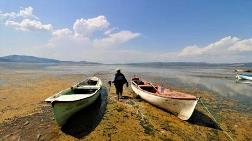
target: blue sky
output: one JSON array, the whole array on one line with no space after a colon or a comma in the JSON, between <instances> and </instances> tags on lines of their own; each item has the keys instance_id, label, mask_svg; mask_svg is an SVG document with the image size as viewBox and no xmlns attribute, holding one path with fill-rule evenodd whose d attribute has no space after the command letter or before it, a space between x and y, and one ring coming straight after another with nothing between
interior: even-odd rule
<instances>
[{"instance_id":1,"label":"blue sky","mask_svg":"<svg viewBox=\"0 0 252 141\"><path fill-rule=\"evenodd\" d=\"M179 61L220 63L227 62L252 62L252 7L252 1L222 0L224 1L213 0L209 1L203 0L197 0L193 1L185 0L175 1L167 0L149 1L151 0L125 1L118 0L110 1L58 1L42 0L44 1L0 1L0 56L15 54L21 54L52 58L64 60L83 60L96 61L108 63L115 63L157 61Z\"/></svg>"}]
</instances>

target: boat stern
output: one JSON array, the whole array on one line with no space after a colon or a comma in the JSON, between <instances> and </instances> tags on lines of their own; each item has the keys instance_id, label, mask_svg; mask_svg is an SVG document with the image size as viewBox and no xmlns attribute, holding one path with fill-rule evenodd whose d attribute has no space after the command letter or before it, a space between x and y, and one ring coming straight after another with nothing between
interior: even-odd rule
<instances>
[{"instance_id":1,"label":"boat stern","mask_svg":"<svg viewBox=\"0 0 252 141\"><path fill-rule=\"evenodd\" d=\"M185 106L183 108L180 112L179 114L178 112L178 118L180 118L182 120L188 120L191 116L192 115L197 104L200 98L198 97L194 100L192 100L188 101L188 99L185 103Z\"/></svg>"}]
</instances>

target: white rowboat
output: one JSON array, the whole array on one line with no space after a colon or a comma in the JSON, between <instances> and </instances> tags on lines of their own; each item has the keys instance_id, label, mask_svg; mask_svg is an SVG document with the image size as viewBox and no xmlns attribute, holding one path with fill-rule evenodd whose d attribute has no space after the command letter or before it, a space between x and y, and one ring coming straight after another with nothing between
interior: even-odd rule
<instances>
[{"instance_id":1,"label":"white rowboat","mask_svg":"<svg viewBox=\"0 0 252 141\"><path fill-rule=\"evenodd\" d=\"M146 101L154 105L172 113L182 120L188 120L191 116L199 99L199 98L196 97L192 95L187 94L180 92L170 90L146 81L142 80L136 77L131 79L131 86L134 92Z\"/></svg>"}]
</instances>

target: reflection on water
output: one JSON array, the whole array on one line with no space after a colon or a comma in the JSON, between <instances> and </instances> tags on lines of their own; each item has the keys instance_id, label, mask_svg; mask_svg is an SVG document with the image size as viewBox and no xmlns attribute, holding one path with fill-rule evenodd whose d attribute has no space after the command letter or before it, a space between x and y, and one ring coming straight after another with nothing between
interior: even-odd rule
<instances>
[{"instance_id":1,"label":"reflection on water","mask_svg":"<svg viewBox=\"0 0 252 141\"><path fill-rule=\"evenodd\" d=\"M107 92L106 88L102 88L99 98L91 105L73 115L61 129L64 133L68 134L77 138L80 138L87 135L96 128L96 127L100 122L102 119L105 112L107 103L106 102L107 96Z\"/></svg>"},{"instance_id":2,"label":"reflection on water","mask_svg":"<svg viewBox=\"0 0 252 141\"><path fill-rule=\"evenodd\" d=\"M252 81L250 80L236 80L236 83L244 84L248 84L248 85L252 86Z\"/></svg>"},{"instance_id":3,"label":"reflection on water","mask_svg":"<svg viewBox=\"0 0 252 141\"><path fill-rule=\"evenodd\" d=\"M91 64L89 65L64 65L50 66L46 67L46 71L47 70L53 73L54 72L65 74L79 74L81 73L89 75L96 73L109 72L113 72L115 70L115 66L109 65L95 65Z\"/></svg>"},{"instance_id":4,"label":"reflection on water","mask_svg":"<svg viewBox=\"0 0 252 141\"><path fill-rule=\"evenodd\" d=\"M3 84L3 80L0 79L0 85Z\"/></svg>"},{"instance_id":5,"label":"reflection on water","mask_svg":"<svg viewBox=\"0 0 252 141\"><path fill-rule=\"evenodd\" d=\"M177 78L181 80L181 82L185 82L192 87L196 88L197 89L201 89L211 91L219 95L227 98L231 98L239 101L245 104L251 105L252 93L252 87L248 85L241 84L235 83L235 80L224 79L212 78L203 78L187 76L188 77L179 77Z\"/></svg>"}]
</instances>

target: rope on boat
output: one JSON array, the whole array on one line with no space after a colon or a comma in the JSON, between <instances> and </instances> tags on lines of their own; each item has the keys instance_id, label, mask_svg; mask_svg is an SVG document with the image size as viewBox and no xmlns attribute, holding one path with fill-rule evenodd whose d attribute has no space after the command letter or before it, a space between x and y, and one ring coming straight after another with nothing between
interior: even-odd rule
<instances>
[{"instance_id":1,"label":"rope on boat","mask_svg":"<svg viewBox=\"0 0 252 141\"><path fill-rule=\"evenodd\" d=\"M222 129L227 136L228 136L231 141L235 141L234 140L229 133L231 131L227 131L227 129L220 125L222 124L218 123L218 122L211 112L209 110L205 104L204 103L201 97L200 99L199 99L201 103L205 109L209 114L214 121L214 123L215 121L220 128L221 128L221 131Z\"/></svg>"}]
</instances>

